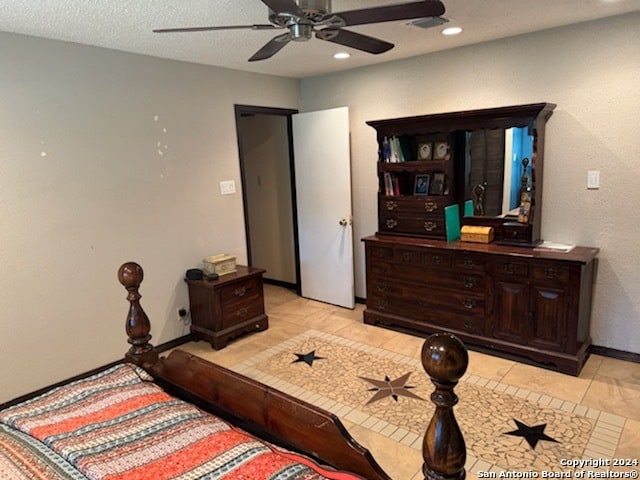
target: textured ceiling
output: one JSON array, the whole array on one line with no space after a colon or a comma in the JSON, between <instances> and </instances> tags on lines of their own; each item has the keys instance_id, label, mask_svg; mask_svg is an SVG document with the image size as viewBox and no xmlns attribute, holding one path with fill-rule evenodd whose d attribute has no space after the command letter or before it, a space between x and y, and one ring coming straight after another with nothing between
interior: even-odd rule
<instances>
[{"instance_id":1,"label":"textured ceiling","mask_svg":"<svg viewBox=\"0 0 640 480\"><path fill-rule=\"evenodd\" d=\"M380 38L395 44L395 48L381 55L372 55L325 42L314 38L307 42L292 42L270 60L248 63L247 59L272 37L283 32L278 30L270 31L236 30L164 34L152 33L152 29L158 28L267 23L267 7L258 0L0 0L0 31L17 33L173 59L291 77L304 77L388 61L456 47L640 10L640 0L443 0L449 25L462 26L463 33L452 38L440 35L440 28L421 29L410 25L406 21L351 27L355 31ZM333 12L401 3L400 0L333 0ZM350 51L352 58L338 61L330 57L338 50Z\"/></svg>"}]
</instances>

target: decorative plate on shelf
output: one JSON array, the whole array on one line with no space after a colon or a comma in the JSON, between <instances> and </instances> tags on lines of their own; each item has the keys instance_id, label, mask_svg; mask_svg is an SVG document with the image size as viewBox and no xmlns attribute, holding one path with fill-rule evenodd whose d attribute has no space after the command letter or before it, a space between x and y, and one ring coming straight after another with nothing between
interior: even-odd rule
<instances>
[{"instance_id":1,"label":"decorative plate on shelf","mask_svg":"<svg viewBox=\"0 0 640 480\"><path fill-rule=\"evenodd\" d=\"M417 156L418 160L431 160L432 158L433 148L433 144L429 142L430 143L421 143L418 145L418 149Z\"/></svg>"},{"instance_id":2,"label":"decorative plate on shelf","mask_svg":"<svg viewBox=\"0 0 640 480\"><path fill-rule=\"evenodd\" d=\"M446 142L436 142L434 148L433 160L445 160L449 158L449 144Z\"/></svg>"}]
</instances>

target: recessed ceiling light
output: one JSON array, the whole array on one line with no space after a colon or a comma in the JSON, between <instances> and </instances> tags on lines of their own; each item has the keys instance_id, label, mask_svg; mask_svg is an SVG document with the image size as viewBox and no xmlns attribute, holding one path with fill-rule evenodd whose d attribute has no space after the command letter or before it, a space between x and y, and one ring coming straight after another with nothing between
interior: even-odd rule
<instances>
[{"instance_id":1,"label":"recessed ceiling light","mask_svg":"<svg viewBox=\"0 0 640 480\"><path fill-rule=\"evenodd\" d=\"M462 32L462 28L458 27L450 27L443 29L441 33L444 35L456 35Z\"/></svg>"},{"instance_id":2,"label":"recessed ceiling light","mask_svg":"<svg viewBox=\"0 0 640 480\"><path fill-rule=\"evenodd\" d=\"M338 59L345 59L350 58L351 55L349 53L345 52L339 52L335 54L334 53L333 58Z\"/></svg>"}]
</instances>

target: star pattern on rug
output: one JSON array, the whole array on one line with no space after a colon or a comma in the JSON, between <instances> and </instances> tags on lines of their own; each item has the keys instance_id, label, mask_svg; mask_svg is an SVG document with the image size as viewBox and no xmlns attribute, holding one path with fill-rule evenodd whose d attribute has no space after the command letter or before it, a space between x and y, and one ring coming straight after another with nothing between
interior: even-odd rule
<instances>
[{"instance_id":1,"label":"star pattern on rug","mask_svg":"<svg viewBox=\"0 0 640 480\"><path fill-rule=\"evenodd\" d=\"M518 429L504 434L506 435L519 436L524 438L534 451L538 443L541 440L559 443L558 441L549 436L544 433L547 424L542 424L531 427L515 419L514 420Z\"/></svg>"},{"instance_id":2,"label":"star pattern on rug","mask_svg":"<svg viewBox=\"0 0 640 480\"><path fill-rule=\"evenodd\" d=\"M394 380L392 380L386 375L384 381L382 381L361 376L358 377L375 386L367 391L376 391L375 395L366 403L367 405L390 396L397 402L400 395L401 396L417 399L424 401L424 399L407 390L416 387L407 385L406 384L412 372L409 372Z\"/></svg>"},{"instance_id":3,"label":"star pattern on rug","mask_svg":"<svg viewBox=\"0 0 640 480\"><path fill-rule=\"evenodd\" d=\"M316 356L315 351L316 350L314 350L310 352L305 354L294 353L298 358L291 363L296 363L303 362L312 367L315 360L318 360L325 359L325 357Z\"/></svg>"}]
</instances>

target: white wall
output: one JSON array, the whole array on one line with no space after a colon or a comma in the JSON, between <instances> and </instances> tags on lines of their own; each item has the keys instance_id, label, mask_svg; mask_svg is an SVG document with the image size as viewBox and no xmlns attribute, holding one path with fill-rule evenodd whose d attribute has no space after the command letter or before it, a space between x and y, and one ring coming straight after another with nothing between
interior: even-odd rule
<instances>
[{"instance_id":1,"label":"white wall","mask_svg":"<svg viewBox=\"0 0 640 480\"><path fill-rule=\"evenodd\" d=\"M457 49L401 61L302 80L302 112L345 105L350 107L356 262L356 295L366 297L365 284L364 250L359 239L376 232L376 168L377 148L374 130L364 123L369 120L549 101L558 105L547 126L544 178L544 203L542 213L542 237L548 240L600 247L601 251L595 293L591 332L595 344L640 354L640 214L638 208L640 197L640 143L638 139L638 115L640 111L640 14L636 13L609 19ZM589 169L601 170L601 190L586 190L586 176Z\"/></svg>"},{"instance_id":2,"label":"white wall","mask_svg":"<svg viewBox=\"0 0 640 480\"><path fill-rule=\"evenodd\" d=\"M0 33L0 318L0 402L120 358L127 348L124 326L127 309L126 293L115 277L120 264L131 259L139 262L147 273L141 289L143 305L152 321L154 344L166 342L189 332L177 319L176 309L189 304L183 271L198 265L204 256L224 252L238 254L238 262L246 262L242 200L241 194L220 197L218 181L232 179L240 186L234 103L297 109L299 92L297 80L231 71L10 34Z\"/></svg>"},{"instance_id":3,"label":"white wall","mask_svg":"<svg viewBox=\"0 0 640 480\"><path fill-rule=\"evenodd\" d=\"M287 117L282 115L256 115L241 118L242 134L242 147L244 167L248 217L250 225L251 249L252 265L267 269L263 278L296 284L294 232L291 183L289 142L287 126Z\"/></svg>"}]
</instances>

